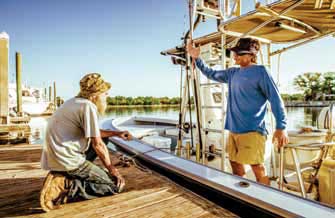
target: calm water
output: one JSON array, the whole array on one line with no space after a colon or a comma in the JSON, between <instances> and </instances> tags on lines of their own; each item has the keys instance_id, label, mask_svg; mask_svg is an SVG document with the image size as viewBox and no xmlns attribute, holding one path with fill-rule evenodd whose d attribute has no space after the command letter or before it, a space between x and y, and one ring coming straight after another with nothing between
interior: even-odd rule
<instances>
[{"instance_id":1,"label":"calm water","mask_svg":"<svg viewBox=\"0 0 335 218\"><path fill-rule=\"evenodd\" d=\"M136 115L139 116L145 116L154 117L176 119L177 121L179 111L178 107L160 108L114 108L107 112L103 118L108 118L127 117ZM319 114L322 108L320 107L293 107L287 108L288 120L288 129L294 129L307 125L312 126L316 126L316 121ZM44 132L46 125L46 118L32 118L31 122L32 132L34 136L34 143L43 143L43 138ZM193 111L192 116L193 120L195 120L195 115ZM269 129L269 123L268 126Z\"/></svg>"},{"instance_id":2,"label":"calm water","mask_svg":"<svg viewBox=\"0 0 335 218\"><path fill-rule=\"evenodd\" d=\"M117 117L124 117L136 115L139 116L146 116L163 118L167 118L178 119L179 107L167 108L153 108L147 107L149 108L113 108L108 111L105 116L106 117L116 118ZM316 121L319 114L322 108L323 107L286 107L288 118L288 129L295 129L305 125L312 126L316 126ZM192 117L195 121L195 116L194 111Z\"/></svg>"}]
</instances>

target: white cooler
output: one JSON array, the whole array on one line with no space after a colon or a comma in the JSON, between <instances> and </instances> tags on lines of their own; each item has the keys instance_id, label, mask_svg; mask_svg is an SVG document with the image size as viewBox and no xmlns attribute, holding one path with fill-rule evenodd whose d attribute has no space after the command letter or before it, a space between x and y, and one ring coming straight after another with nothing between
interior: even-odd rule
<instances>
[{"instance_id":1,"label":"white cooler","mask_svg":"<svg viewBox=\"0 0 335 218\"><path fill-rule=\"evenodd\" d=\"M147 136L142 138L142 142L143 141L158 148L165 149L170 149L171 145L171 138L163 137L158 135L155 135L151 136Z\"/></svg>"}]
</instances>

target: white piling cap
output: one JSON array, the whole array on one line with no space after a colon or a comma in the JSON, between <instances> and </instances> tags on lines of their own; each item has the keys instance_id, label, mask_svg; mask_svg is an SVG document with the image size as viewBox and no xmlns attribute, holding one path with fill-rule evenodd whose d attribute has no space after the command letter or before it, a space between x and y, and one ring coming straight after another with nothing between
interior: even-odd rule
<instances>
[{"instance_id":1,"label":"white piling cap","mask_svg":"<svg viewBox=\"0 0 335 218\"><path fill-rule=\"evenodd\" d=\"M9 35L5 32L1 32L0 35L0 39L9 39Z\"/></svg>"}]
</instances>

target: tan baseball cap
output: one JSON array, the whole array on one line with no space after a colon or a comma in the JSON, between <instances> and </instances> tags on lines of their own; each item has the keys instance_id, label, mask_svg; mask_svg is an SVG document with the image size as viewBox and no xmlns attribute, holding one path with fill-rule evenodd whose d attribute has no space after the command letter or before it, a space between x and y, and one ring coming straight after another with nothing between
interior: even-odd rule
<instances>
[{"instance_id":1,"label":"tan baseball cap","mask_svg":"<svg viewBox=\"0 0 335 218\"><path fill-rule=\"evenodd\" d=\"M111 87L111 85L109 82L105 82L99 73L90 73L86 75L80 80L80 91L78 95L78 97L88 98L89 97L94 95L98 95L108 91Z\"/></svg>"}]
</instances>

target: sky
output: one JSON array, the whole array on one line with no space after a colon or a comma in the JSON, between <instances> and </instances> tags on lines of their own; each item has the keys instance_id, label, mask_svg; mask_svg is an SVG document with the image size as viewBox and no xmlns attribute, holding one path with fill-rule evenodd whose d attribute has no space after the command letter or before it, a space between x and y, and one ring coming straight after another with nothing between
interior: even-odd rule
<instances>
[{"instance_id":1,"label":"sky","mask_svg":"<svg viewBox=\"0 0 335 218\"><path fill-rule=\"evenodd\" d=\"M109 95L170 97L179 96L180 67L172 65L168 57L160 55L161 51L180 45L182 36L188 28L188 11L186 0L125 0L119 1L107 0L0 0L0 32L5 31L10 37L10 82L15 82L15 52L20 52L22 56L22 74L23 82L31 86L46 87L56 82L58 95L66 99L76 95L79 90L79 79L89 72L98 72L113 85ZM333 52L335 45L335 39L330 37L290 51L282 55L280 83L283 91L292 91L291 83L294 77L305 72L318 72L335 71L335 64ZM200 35L212 32L216 30L213 20L199 25L195 35ZM253 5L245 5L246 10L251 10ZM274 72L277 73L276 61L274 60Z\"/></svg>"}]
</instances>

